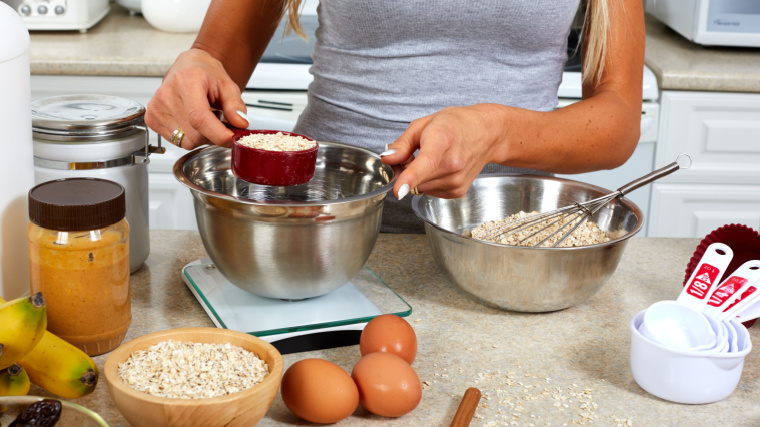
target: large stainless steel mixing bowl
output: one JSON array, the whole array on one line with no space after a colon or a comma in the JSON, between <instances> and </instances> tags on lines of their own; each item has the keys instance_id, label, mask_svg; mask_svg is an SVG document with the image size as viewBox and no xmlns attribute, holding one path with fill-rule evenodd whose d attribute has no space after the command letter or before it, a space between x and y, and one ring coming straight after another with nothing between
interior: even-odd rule
<instances>
[{"instance_id":1,"label":"large stainless steel mixing bowl","mask_svg":"<svg viewBox=\"0 0 760 427\"><path fill-rule=\"evenodd\" d=\"M543 312L564 309L585 300L594 294L605 284L616 268L629 238L639 232L643 223L643 214L635 204L626 199L612 200L591 218L599 227L612 237L611 241L597 245L568 248L534 248L510 246L477 240L461 235L488 220L496 220L521 211L547 211L609 194L608 190L585 183L560 178L520 175L482 175L475 180L464 197L450 200L434 198L426 195L413 197L412 202L414 211L425 223L425 228L435 261L450 281L482 303L504 309L522 312Z\"/></svg>"},{"instance_id":2,"label":"large stainless steel mixing bowl","mask_svg":"<svg viewBox=\"0 0 760 427\"><path fill-rule=\"evenodd\" d=\"M362 268L374 246L379 232L384 197L392 188L395 175L394 169L383 164L378 155L368 150L347 145L321 141L314 178L307 184L285 187L256 185L236 178L230 169L231 151L225 148L211 147L192 151L178 160L174 167L174 176L191 190L199 232L208 255L224 277L233 284L258 296L283 299L302 299L324 295L344 285Z\"/></svg>"}]
</instances>

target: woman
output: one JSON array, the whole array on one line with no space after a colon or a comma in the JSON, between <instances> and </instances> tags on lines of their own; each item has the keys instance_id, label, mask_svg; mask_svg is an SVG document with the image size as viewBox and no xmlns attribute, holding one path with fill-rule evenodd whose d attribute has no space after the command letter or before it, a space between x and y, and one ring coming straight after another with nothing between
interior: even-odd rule
<instances>
[{"instance_id":1,"label":"woman","mask_svg":"<svg viewBox=\"0 0 760 427\"><path fill-rule=\"evenodd\" d=\"M319 18L307 107L293 130L320 140L341 142L367 147L382 154L384 163L405 165L385 206L383 231L408 232L422 229L407 203L399 202L413 187L434 197L460 198L479 173L496 171L570 174L617 167L630 157L639 139L644 51L644 14L641 0L587 0L583 32L583 100L556 111L557 91L567 57L567 40L580 0L500 0L466 1L322 0L318 8ZM213 0L192 49L182 53L166 74L163 83L147 107L146 123L155 131L188 150L207 143L229 146L231 134L212 112L212 107L223 110L230 123L241 128L249 126L240 94L285 12L290 29L301 30L296 17L301 0Z\"/></svg>"}]
</instances>

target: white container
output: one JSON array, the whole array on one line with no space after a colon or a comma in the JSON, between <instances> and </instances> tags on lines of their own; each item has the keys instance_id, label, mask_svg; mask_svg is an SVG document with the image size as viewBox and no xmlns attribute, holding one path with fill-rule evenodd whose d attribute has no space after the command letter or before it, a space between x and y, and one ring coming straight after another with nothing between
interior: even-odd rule
<instances>
[{"instance_id":1,"label":"white container","mask_svg":"<svg viewBox=\"0 0 760 427\"><path fill-rule=\"evenodd\" d=\"M156 29L167 32L180 33L194 33L199 31L204 19L211 0L142 0L141 5L141 11L146 21Z\"/></svg>"},{"instance_id":2,"label":"white container","mask_svg":"<svg viewBox=\"0 0 760 427\"><path fill-rule=\"evenodd\" d=\"M130 257L130 270L132 274L142 266L150 251L149 233L148 174L149 152L162 152L161 148L156 150L148 145L148 132L143 121L145 108L138 103L124 98L102 95L85 95L58 96L39 99L32 102L32 119L34 162L34 176L36 184L61 178L88 177L107 179L121 184L126 189L126 218L129 225Z\"/></svg>"},{"instance_id":3,"label":"white container","mask_svg":"<svg viewBox=\"0 0 760 427\"><path fill-rule=\"evenodd\" d=\"M116 3L127 9L132 16L136 14L141 13L141 0L116 0Z\"/></svg>"},{"instance_id":4,"label":"white container","mask_svg":"<svg viewBox=\"0 0 760 427\"><path fill-rule=\"evenodd\" d=\"M630 325L632 333L630 355L631 370L635 381L641 388L655 396L673 402L687 404L703 404L716 402L725 399L734 391L740 380L745 356L751 351L752 346L747 329L740 323L733 323L737 333L737 351L720 353L683 350L675 350L659 344L647 338L639 332L646 309L633 316Z\"/></svg>"},{"instance_id":5,"label":"white container","mask_svg":"<svg viewBox=\"0 0 760 427\"><path fill-rule=\"evenodd\" d=\"M28 223L28 208L27 193L34 185L32 158L32 139L30 109L31 94L30 81L29 33L19 14L4 2L0 2L0 145L3 154L0 158L0 295L7 300L14 299L21 296L29 291L29 264L26 234L26 227Z\"/></svg>"}]
</instances>

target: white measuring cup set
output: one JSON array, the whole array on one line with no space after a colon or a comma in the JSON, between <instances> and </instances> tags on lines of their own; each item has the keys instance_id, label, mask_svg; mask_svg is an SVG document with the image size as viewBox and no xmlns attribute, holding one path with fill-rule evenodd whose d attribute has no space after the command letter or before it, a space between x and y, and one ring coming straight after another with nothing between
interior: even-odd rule
<instances>
[{"instance_id":1,"label":"white measuring cup set","mask_svg":"<svg viewBox=\"0 0 760 427\"><path fill-rule=\"evenodd\" d=\"M720 281L733 257L732 249L723 243L713 243L706 250L677 299L673 301L660 301L651 305L645 312L638 330L647 339L675 350L714 353L729 353L743 351L746 346L740 345L736 324L760 317L760 260L752 260L745 263L729 275L726 280Z\"/></svg>"}]
</instances>

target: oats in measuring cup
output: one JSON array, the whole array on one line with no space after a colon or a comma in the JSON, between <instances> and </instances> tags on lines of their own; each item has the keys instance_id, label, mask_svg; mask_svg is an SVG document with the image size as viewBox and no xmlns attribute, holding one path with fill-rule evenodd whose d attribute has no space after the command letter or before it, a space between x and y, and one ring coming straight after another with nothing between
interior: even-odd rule
<instances>
[{"instance_id":1,"label":"oats in measuring cup","mask_svg":"<svg viewBox=\"0 0 760 427\"><path fill-rule=\"evenodd\" d=\"M238 139L236 143L252 148L270 151L300 151L309 149L315 147L316 143L300 136L287 135L280 132L274 134L252 134L246 135Z\"/></svg>"}]
</instances>

